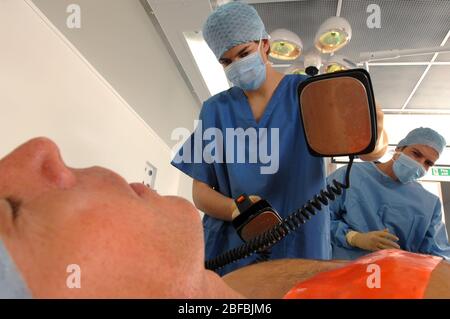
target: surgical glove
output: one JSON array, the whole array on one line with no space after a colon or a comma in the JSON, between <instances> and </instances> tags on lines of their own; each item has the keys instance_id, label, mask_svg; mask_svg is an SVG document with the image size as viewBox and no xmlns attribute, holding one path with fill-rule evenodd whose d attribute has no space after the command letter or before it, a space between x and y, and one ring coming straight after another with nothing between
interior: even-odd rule
<instances>
[{"instance_id":1,"label":"surgical glove","mask_svg":"<svg viewBox=\"0 0 450 319\"><path fill-rule=\"evenodd\" d=\"M346 236L349 245L363 249L363 250L374 251L385 249L400 249L400 246L396 242L400 239L394 235L390 233L388 229L380 231L375 231L364 233L354 231L350 231Z\"/></svg>"},{"instance_id":2,"label":"surgical glove","mask_svg":"<svg viewBox=\"0 0 450 319\"><path fill-rule=\"evenodd\" d=\"M232 220L234 220L240 213L238 209L234 200L233 199L232 210ZM249 197L252 202L254 203L262 199L261 198L261 197L254 195L250 195Z\"/></svg>"}]
</instances>

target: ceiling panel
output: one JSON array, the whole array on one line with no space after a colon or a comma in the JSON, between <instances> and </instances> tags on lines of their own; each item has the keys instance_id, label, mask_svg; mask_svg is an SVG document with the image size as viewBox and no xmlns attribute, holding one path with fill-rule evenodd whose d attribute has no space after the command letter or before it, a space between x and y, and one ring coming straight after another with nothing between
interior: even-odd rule
<instances>
[{"instance_id":1,"label":"ceiling panel","mask_svg":"<svg viewBox=\"0 0 450 319\"><path fill-rule=\"evenodd\" d=\"M343 0L341 16L346 18L352 26L353 34L350 44L338 53L353 59L357 58L360 52L394 49L417 48L439 46L450 29L450 1L444 0L378 0L374 2L380 6L381 14L381 29L368 29L367 24L367 19L370 15L367 11L367 7L375 1L371 0ZM327 18L336 14L338 0L307 0L299 1L253 4L261 16L269 32L279 28L287 28L297 33L303 41L305 49L312 48L315 34L321 23ZM392 61L430 61L432 55L399 58Z\"/></svg>"},{"instance_id":2,"label":"ceiling panel","mask_svg":"<svg viewBox=\"0 0 450 319\"><path fill-rule=\"evenodd\" d=\"M450 0L400 0L396 1L388 0L342 0L341 16L346 18L352 26L353 31L352 40L347 46L337 53L348 57L353 60L357 60L361 52L395 49L410 49L440 46L450 29ZM322 22L329 17L336 15L338 0L305 0L303 1L275 2L252 4L260 14L269 32L279 28L289 29L298 34L303 41L305 50L312 48L315 34ZM384 109L400 109L407 100L426 68L426 65L414 66L371 66L370 70L377 100ZM407 108L422 109L450 108L450 86L450 67L434 66L430 71L416 92ZM380 6L381 14L381 29L370 29L367 25L367 18L371 15L367 11L367 7L374 3ZM397 59L378 61L391 63L402 62L428 62L432 59L433 54L419 56L405 57ZM441 53L436 60L440 62L450 62L450 53Z\"/></svg>"},{"instance_id":3,"label":"ceiling panel","mask_svg":"<svg viewBox=\"0 0 450 319\"><path fill-rule=\"evenodd\" d=\"M366 51L373 51L393 49L403 49L432 47L440 45L450 29L450 1L434 0L398 0L394 1L388 0L378 0L374 2L373 0L343 0L341 15L348 19L353 29L353 36L349 45L343 49L341 53L350 57L357 57L359 52ZM369 15L366 11L368 6L373 3L379 4L381 12L381 29L368 29L366 21ZM433 55L425 55L423 56L405 57L393 60L397 62L404 61L430 61Z\"/></svg>"},{"instance_id":4,"label":"ceiling panel","mask_svg":"<svg viewBox=\"0 0 450 319\"><path fill-rule=\"evenodd\" d=\"M448 53L440 53L437 58L436 61L439 62L450 62L450 52ZM446 45L450 46L450 40L448 40L446 44ZM450 13L449 14L450 16ZM450 17L449 18L450 20Z\"/></svg>"},{"instance_id":5,"label":"ceiling panel","mask_svg":"<svg viewBox=\"0 0 450 319\"><path fill-rule=\"evenodd\" d=\"M384 109L400 109L403 105L409 96L420 77L423 73L426 67L427 66L391 66L387 67L383 66L374 67L370 67L370 72L376 100L379 105Z\"/></svg>"},{"instance_id":6,"label":"ceiling panel","mask_svg":"<svg viewBox=\"0 0 450 319\"><path fill-rule=\"evenodd\" d=\"M432 66L422 82L419 88L408 105L408 108L415 109L450 109L450 66Z\"/></svg>"}]
</instances>

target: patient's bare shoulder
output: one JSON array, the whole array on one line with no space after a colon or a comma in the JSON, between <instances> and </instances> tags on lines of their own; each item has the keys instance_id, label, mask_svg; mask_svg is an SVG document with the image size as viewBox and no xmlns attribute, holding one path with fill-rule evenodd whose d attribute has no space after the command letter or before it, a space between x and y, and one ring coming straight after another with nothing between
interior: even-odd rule
<instances>
[{"instance_id":1,"label":"patient's bare shoulder","mask_svg":"<svg viewBox=\"0 0 450 319\"><path fill-rule=\"evenodd\" d=\"M232 288L246 297L253 298L283 298L289 290L297 284L311 278L317 274L346 266L349 261L325 261L294 259L283 259L251 265L237 270L223 277L224 281ZM428 283L424 283L426 287L424 298L450 298L450 263L442 260L436 267L431 274Z\"/></svg>"},{"instance_id":2,"label":"patient's bare shoulder","mask_svg":"<svg viewBox=\"0 0 450 319\"><path fill-rule=\"evenodd\" d=\"M450 299L450 263L445 261L441 261L432 272L425 294L424 298L437 299L437 298Z\"/></svg>"},{"instance_id":3,"label":"patient's bare shoulder","mask_svg":"<svg viewBox=\"0 0 450 319\"><path fill-rule=\"evenodd\" d=\"M282 259L255 264L241 268L224 276L224 281L232 288L246 297L251 298L281 298L295 285L300 282L310 278L318 273L339 268L349 263L345 261L325 261L297 259Z\"/></svg>"}]
</instances>

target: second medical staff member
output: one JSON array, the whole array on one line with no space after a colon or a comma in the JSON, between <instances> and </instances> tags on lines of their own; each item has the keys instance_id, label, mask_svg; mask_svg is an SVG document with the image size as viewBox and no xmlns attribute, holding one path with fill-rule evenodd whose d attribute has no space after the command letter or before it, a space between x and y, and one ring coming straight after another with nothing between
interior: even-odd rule
<instances>
[{"instance_id":1,"label":"second medical staff member","mask_svg":"<svg viewBox=\"0 0 450 319\"><path fill-rule=\"evenodd\" d=\"M203 219L206 250L206 259L210 259L243 243L230 222L235 205L233 199L244 193L261 197L267 200L283 217L302 206L325 186L325 172L323 159L311 156L308 152L299 115L297 93L297 85L307 77L300 75L284 75L274 70L268 62L269 43L268 36L262 21L254 8L241 2L233 2L221 6L209 16L203 28L203 35L210 48L224 68L227 77L234 87L210 98L203 105L200 116L203 131L214 127L222 132L224 153L232 141L227 140L226 128L256 129L259 134L266 129L259 141L257 153L263 142L272 156L279 149L278 167L275 172L264 174L260 170L268 163L249 163L249 141L245 139L234 141L234 158L230 161L226 154L222 154L226 163L207 163L203 158L200 164L193 159L189 161L181 160L181 153L186 152L186 145L194 155L197 145L193 134L174 160L172 164L193 178L193 197L195 205L206 214ZM327 209L324 209L304 226L274 246L272 250L271 258L296 258L326 259L331 258L329 218ZM222 275L249 263L255 259L256 255L224 267L221 271ZM378 158L384 154L387 142L379 142L378 147L371 156ZM236 152L245 143L246 163L239 162L236 158ZM276 145L271 145L273 130L278 131L279 137L275 139ZM217 150L222 148L221 142L216 142Z\"/></svg>"},{"instance_id":2,"label":"second medical staff member","mask_svg":"<svg viewBox=\"0 0 450 319\"><path fill-rule=\"evenodd\" d=\"M428 170L440 156L446 144L445 139L433 129L421 127L413 130L402 140L397 145L396 152L391 160L385 163L355 163L350 174L351 187L344 191L343 195L330 204L333 253L333 259L354 259L375 250L394 248L418 253L422 253L440 256L448 260L450 259L450 246L445 226L442 220L441 204L439 198L426 190L415 180L424 176ZM327 178L330 180L335 179L342 181L345 174L346 167L342 167Z\"/></svg>"}]
</instances>

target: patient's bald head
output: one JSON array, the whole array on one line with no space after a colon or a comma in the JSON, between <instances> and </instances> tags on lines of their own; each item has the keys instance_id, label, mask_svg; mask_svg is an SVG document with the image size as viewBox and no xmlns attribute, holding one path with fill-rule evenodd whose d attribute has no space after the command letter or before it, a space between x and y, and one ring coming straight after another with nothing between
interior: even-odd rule
<instances>
[{"instance_id":1,"label":"patient's bald head","mask_svg":"<svg viewBox=\"0 0 450 319\"><path fill-rule=\"evenodd\" d=\"M204 270L203 238L199 214L189 202L177 197L163 197L139 184L129 184L117 174L103 168L73 169L66 166L61 158L58 147L50 139L36 138L22 145L0 161L0 236L34 296L39 297L208 297L209 289L202 284L214 281L215 275ZM67 265L77 264L81 270L81 289L69 289L66 284L67 276ZM214 290L218 287L208 287Z\"/></svg>"}]
</instances>

